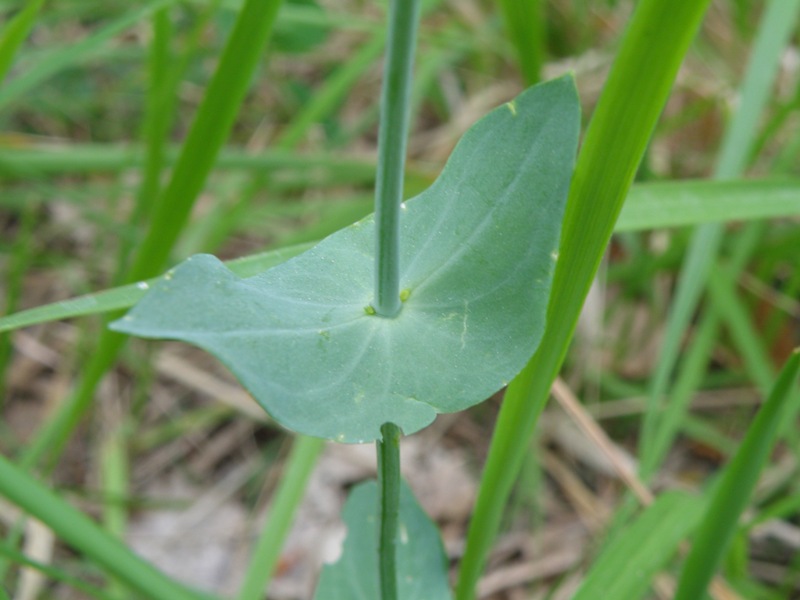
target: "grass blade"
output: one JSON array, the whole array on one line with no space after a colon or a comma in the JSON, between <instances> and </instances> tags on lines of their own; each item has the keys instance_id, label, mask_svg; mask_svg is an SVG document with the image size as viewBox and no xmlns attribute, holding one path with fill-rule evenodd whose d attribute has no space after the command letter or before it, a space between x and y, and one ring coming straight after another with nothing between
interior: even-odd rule
<instances>
[{"instance_id":1,"label":"grass blade","mask_svg":"<svg viewBox=\"0 0 800 600\"><path fill-rule=\"evenodd\" d=\"M260 600L276 566L282 550L284 540L293 521L294 514L303 496L308 479L325 444L324 440L299 435L292 441L293 445L277 490L271 503L270 511L250 560L244 581L236 600Z\"/></svg>"},{"instance_id":2,"label":"grass blade","mask_svg":"<svg viewBox=\"0 0 800 600\"><path fill-rule=\"evenodd\" d=\"M117 597L74 576L58 568L32 560L25 555L19 552L5 540L0 540L0 557L7 559L12 563L31 568L42 573L53 581L57 581L73 588L77 591L83 592L87 598L94 600L119 600ZM4 595L4 590L0 586L0 600L9 600L8 596Z\"/></svg>"},{"instance_id":3,"label":"grass blade","mask_svg":"<svg viewBox=\"0 0 800 600\"><path fill-rule=\"evenodd\" d=\"M170 42L174 34L168 8L162 8L153 15L152 23L153 37L150 48L148 64L148 91L142 130L143 145L145 149L144 166L133 209L128 223L140 229L152 211L159 193L161 177L164 164L164 152L167 146L169 132L174 111L175 88L167 78L169 71L168 65L172 64L170 48ZM120 238L116 279L122 279L132 250L137 240L132 236L128 238Z\"/></svg>"},{"instance_id":4,"label":"grass blade","mask_svg":"<svg viewBox=\"0 0 800 600\"><path fill-rule=\"evenodd\" d=\"M697 524L706 505L702 500L687 494L668 493L660 496L624 531L620 532L615 539L593 563L589 573L571 600L595 600L599 598L631 599L643 597L655 574L665 566L667 562L675 553L679 544Z\"/></svg>"},{"instance_id":5,"label":"grass blade","mask_svg":"<svg viewBox=\"0 0 800 600\"><path fill-rule=\"evenodd\" d=\"M771 0L760 25L750 61L742 85L740 107L723 138L721 153L714 174L716 179L728 179L740 175L745 166L758 129L759 117L765 106L780 63L780 58L792 32L800 7L800 0ZM656 438L655 431L659 427L660 401L665 395L670 377L680 350L680 342L699 301L713 262L718 253L724 230L720 223L701 226L694 234L681 271L672 307L667 322L665 338L648 393L648 408L645 412L640 439L643 477L647 479L657 465L650 442Z\"/></svg>"},{"instance_id":6,"label":"grass blade","mask_svg":"<svg viewBox=\"0 0 800 600\"><path fill-rule=\"evenodd\" d=\"M685 562L674 600L693 600L701 598L737 528L739 518L746 506L779 433L781 423L791 406L786 400L790 398L800 369L800 350L795 350L786 363L769 397L760 410L735 455L724 471L714 492L702 523L694 539L691 551Z\"/></svg>"},{"instance_id":7,"label":"grass blade","mask_svg":"<svg viewBox=\"0 0 800 600\"><path fill-rule=\"evenodd\" d=\"M59 49L41 57L38 63L18 77L5 84L0 90L0 108L7 106L11 102L18 100L26 93L47 79L65 68L78 64L94 55L101 52L106 42L146 18L156 10L175 3L177 0L155 0L133 9L84 39L72 45L67 50Z\"/></svg>"},{"instance_id":8,"label":"grass blade","mask_svg":"<svg viewBox=\"0 0 800 600\"><path fill-rule=\"evenodd\" d=\"M164 275L159 277L117 287L96 293L81 296L67 300L37 307L6 316L0 318L0 332L10 331L19 328L51 321L116 311L129 308L141 299L149 287ZM226 263L231 270L243 277L250 276L279 264L309 249L313 244L304 243L228 261Z\"/></svg>"},{"instance_id":9,"label":"grass blade","mask_svg":"<svg viewBox=\"0 0 800 600\"><path fill-rule=\"evenodd\" d=\"M191 209L204 184L220 150L228 136L262 54L276 17L281 0L272 0L268 2L249 0L242 8L234 29L221 57L219 65L211 81L186 139L170 180L154 211L153 224L143 242L140 251L135 258L127 278L129 282L154 276L162 269L178 236L187 223Z\"/></svg>"},{"instance_id":10,"label":"grass blade","mask_svg":"<svg viewBox=\"0 0 800 600\"><path fill-rule=\"evenodd\" d=\"M728 330L743 359L744 366L751 380L755 382L762 394L766 395L774 379L774 369L768 352L761 337L755 329L747 309L739 296L735 287L735 280L732 276L730 270L719 266L709 273L708 286L709 298L719 313L721 318L727 323Z\"/></svg>"},{"instance_id":11,"label":"grass blade","mask_svg":"<svg viewBox=\"0 0 800 600\"><path fill-rule=\"evenodd\" d=\"M241 10L191 127L169 182L158 202L152 218L152 225L144 239L125 278L128 283L147 279L161 272L179 235L188 221L190 212L229 133L270 34L281 0L247 0ZM74 428L90 406L96 385L114 363L127 337L104 328L91 359L87 364L75 390L68 400L59 406L57 413L50 419L26 452L23 463L31 466L44 456L56 457Z\"/></svg>"},{"instance_id":12,"label":"grass blade","mask_svg":"<svg viewBox=\"0 0 800 600\"><path fill-rule=\"evenodd\" d=\"M675 181L639 184L632 187L615 227L615 232L634 231L738 220L746 221L800 215L800 181L790 180L733 180L721 181L700 180L696 181Z\"/></svg>"},{"instance_id":13,"label":"grass blade","mask_svg":"<svg viewBox=\"0 0 800 600\"><path fill-rule=\"evenodd\" d=\"M4 28L0 37L0 83L2 83L13 62L15 56L19 48L27 37L34 25L38 14L45 0L30 0L27 4Z\"/></svg>"},{"instance_id":14,"label":"grass blade","mask_svg":"<svg viewBox=\"0 0 800 600\"><path fill-rule=\"evenodd\" d=\"M544 12L545 8L541 0L501 0L499 4L509 36L517 52L517 57L523 80L526 85L532 85L539 82L541 70L545 59L546 40Z\"/></svg>"},{"instance_id":15,"label":"grass blade","mask_svg":"<svg viewBox=\"0 0 800 600\"><path fill-rule=\"evenodd\" d=\"M666 455L686 415L691 399L702 380L721 325L721 313L716 304L712 303L709 309L705 311L696 331L694 339L683 360L677 374L675 383L669 395L669 401L665 406L653 439L648 441L649 451L640 464L640 471L645 474L653 473ZM757 248L763 233L763 223L743 229L738 238L736 246L725 271L731 282L735 279L744 268ZM761 378L762 390L766 393L773 379L771 371L766 382ZM748 356L749 349L743 353ZM730 314L728 320L730 324Z\"/></svg>"},{"instance_id":16,"label":"grass blade","mask_svg":"<svg viewBox=\"0 0 800 600\"><path fill-rule=\"evenodd\" d=\"M548 398L550 386L562 364L584 300L611 235L615 222L683 57L698 28L708 2L692 0L680 1L644 0L638 4L591 122L578 161L567 206L561 248L549 305L548 321L540 348L507 390L492 443L468 537L457 590L458 600L474 599L476 583L482 570L486 555L499 527L501 515L538 417ZM659 36L651 35L654 28L659 30Z\"/></svg>"},{"instance_id":17,"label":"grass blade","mask_svg":"<svg viewBox=\"0 0 800 600\"><path fill-rule=\"evenodd\" d=\"M171 579L137 556L121 542L104 531L87 517L29 476L21 469L0 455L0 494L47 525L63 540L89 557L97 564L116 576L130 588L153 600L210 600L210 596L189 589Z\"/></svg>"}]
</instances>

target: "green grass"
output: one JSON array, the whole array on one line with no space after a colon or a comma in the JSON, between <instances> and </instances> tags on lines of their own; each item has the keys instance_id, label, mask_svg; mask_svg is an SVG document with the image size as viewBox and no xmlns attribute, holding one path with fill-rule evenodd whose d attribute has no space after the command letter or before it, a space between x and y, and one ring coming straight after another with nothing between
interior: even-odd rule
<instances>
[{"instance_id":1,"label":"green grass","mask_svg":"<svg viewBox=\"0 0 800 600\"><path fill-rule=\"evenodd\" d=\"M720 1L706 15L706 1L528 2L505 0L499 4L423 2L416 67L407 92L388 94L411 117L407 164L394 168L393 198L414 196L430 185L465 128L530 84L573 69L584 113L582 142L569 196L543 341L528 364L506 389L495 426L492 403L457 417L468 425L443 433L445 446L462 446L482 480L469 520L450 524L467 546L457 565L457 599L473 598L489 554L506 526L548 530L548 515L527 515L528 495L540 494L542 511L558 487L557 477L533 476L541 445L531 440L555 375L561 375L597 416L611 403L630 412L601 422L618 442L634 452L644 484L658 481L655 504L640 509L622 486L569 458L586 491L612 509L575 566L551 579L520 584L523 594L557 594L572 580L580 580L579 598L611 592L622 598L648 598L664 580L676 582L677 598L701 598L712 581L747 598L789 598L796 594L797 564L787 555L774 560L777 583L758 579L753 527L770 519L794 523L800 514L797 457L797 345L800 184L798 178L800 86L781 70L782 59L796 42L800 0ZM31 1L0 4L0 299L0 496L54 529L59 549L52 564L25 553L23 521L4 519L0 525L0 597L18 594L21 569L36 569L53 587L37 597L58 600L69 586L89 598L209 598L137 557L124 543L142 483L136 467L160 450L207 434L212 442L230 420L253 418L169 387L177 402L168 418L151 415L151 396L166 396L154 355L103 326L164 281L166 270L193 252L218 251L238 276L247 277L283 263L372 210L373 189L388 159L377 154L378 127L402 140L405 123L377 111L389 5L345 3L340 11L326 11L309 2L147 2L140 5ZM324 445L318 438L288 437L259 418L254 445L291 447L286 456L236 494L237 501L254 510L253 489L271 489L267 519L253 537L238 600L259 599L282 563L283 543ZM608 337L597 343L575 326L590 286L599 277ZM43 384L57 377L46 412L29 417L39 428L32 436L17 428L17 412L43 403ZM712 394L723 403L740 389L765 401L762 407L702 404ZM75 498L99 498L90 517L74 507ZM113 403L97 386L103 380L122 393ZM674 464L693 464L703 475L692 481ZM558 515L580 518L568 501ZM390 298L398 293L391 276L384 282ZM210 472L202 484L212 486L221 473ZM400 140L388 145L405 158ZM467 445L462 431L478 432Z\"/></svg>"}]
</instances>

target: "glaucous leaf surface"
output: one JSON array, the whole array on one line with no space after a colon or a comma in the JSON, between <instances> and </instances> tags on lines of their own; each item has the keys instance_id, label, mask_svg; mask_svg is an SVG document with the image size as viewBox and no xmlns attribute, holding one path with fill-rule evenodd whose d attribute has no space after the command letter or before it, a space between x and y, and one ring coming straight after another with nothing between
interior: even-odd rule
<instances>
[{"instance_id":1,"label":"glaucous leaf surface","mask_svg":"<svg viewBox=\"0 0 800 600\"><path fill-rule=\"evenodd\" d=\"M343 509L343 518L347 528L347 534L340 559L334 564L324 566L313 600L374 600L380 597L377 552L379 493L377 482L372 481L361 484L352 490ZM448 600L452 597L448 582L448 563L437 528L418 504L408 486L403 482L400 499L399 536L397 550L398 598L402 600Z\"/></svg>"},{"instance_id":2,"label":"glaucous leaf surface","mask_svg":"<svg viewBox=\"0 0 800 600\"><path fill-rule=\"evenodd\" d=\"M408 435L428 425L437 413L459 411L480 402L498 390L520 370L537 347L543 331L552 275L557 258L560 227L577 145L580 109L572 78L565 77L533 87L480 120L462 138L435 184L405 205L401 213L400 264L402 309L394 319L372 315L375 226L371 216L326 238L311 250L253 277L241 279L211 255L190 257L154 287L124 318L112 323L112 329L137 336L182 340L208 350L228 366L266 411L283 426L301 433L346 442L368 442L379 438L381 423L394 422Z\"/></svg>"}]
</instances>

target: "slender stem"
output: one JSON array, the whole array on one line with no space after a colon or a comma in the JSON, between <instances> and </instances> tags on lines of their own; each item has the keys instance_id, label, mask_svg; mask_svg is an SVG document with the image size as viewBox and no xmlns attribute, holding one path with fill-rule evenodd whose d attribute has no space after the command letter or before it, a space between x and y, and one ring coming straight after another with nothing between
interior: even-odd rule
<instances>
[{"instance_id":1,"label":"slender stem","mask_svg":"<svg viewBox=\"0 0 800 600\"><path fill-rule=\"evenodd\" d=\"M378 315L385 317L393 317L399 312L401 305L399 294L399 215L403 189L403 180L407 135L410 111L410 93L412 64L419 18L419 0L391 0L391 6L384 79L382 85L375 201L376 240L375 251L375 302L373 307Z\"/></svg>"},{"instance_id":2,"label":"slender stem","mask_svg":"<svg viewBox=\"0 0 800 600\"><path fill-rule=\"evenodd\" d=\"M396 549L399 515L400 487L400 457L399 450L401 433L399 427L392 423L386 423L381 427L382 441L377 441L378 478L380 497L379 560L379 575L381 594L381 600L398 600L396 557Z\"/></svg>"}]
</instances>

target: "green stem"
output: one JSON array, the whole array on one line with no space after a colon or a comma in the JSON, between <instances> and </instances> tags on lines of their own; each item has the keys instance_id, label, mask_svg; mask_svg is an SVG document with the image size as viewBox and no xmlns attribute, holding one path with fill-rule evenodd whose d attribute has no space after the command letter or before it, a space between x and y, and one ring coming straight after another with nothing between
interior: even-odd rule
<instances>
[{"instance_id":1,"label":"green stem","mask_svg":"<svg viewBox=\"0 0 800 600\"><path fill-rule=\"evenodd\" d=\"M262 598L281 553L283 542L293 522L294 514L304 494L307 482L316 464L317 459L324 446L324 440L305 436L298 436L294 441L285 469L257 544L253 552L244 581L237 597L238 600L258 600Z\"/></svg>"},{"instance_id":2,"label":"green stem","mask_svg":"<svg viewBox=\"0 0 800 600\"><path fill-rule=\"evenodd\" d=\"M379 573L381 600L398 600L396 557L396 549L399 515L400 489L400 457L399 450L401 433L399 427L392 423L386 423L381 427L382 441L377 441L378 479L380 496L379 556Z\"/></svg>"},{"instance_id":3,"label":"green stem","mask_svg":"<svg viewBox=\"0 0 800 600\"><path fill-rule=\"evenodd\" d=\"M392 0L384 77L382 86L378 152L379 156L376 180L375 215L376 229L375 261L375 301L374 308L377 314L384 317L395 317L400 310L399 285L399 214L403 191L403 180L407 135L410 111L411 72L419 17L419 0Z\"/></svg>"}]
</instances>

